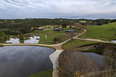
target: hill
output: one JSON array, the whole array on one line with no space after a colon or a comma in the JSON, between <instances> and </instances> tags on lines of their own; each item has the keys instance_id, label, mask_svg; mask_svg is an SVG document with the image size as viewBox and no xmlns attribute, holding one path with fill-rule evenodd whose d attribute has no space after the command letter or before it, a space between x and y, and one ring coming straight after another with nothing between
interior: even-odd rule
<instances>
[{"instance_id":1,"label":"hill","mask_svg":"<svg viewBox=\"0 0 116 77\"><path fill-rule=\"evenodd\" d=\"M116 40L116 22L112 23L96 26L91 26L87 27L87 32L80 37L82 37L91 38L105 40L109 41L112 40Z\"/></svg>"}]
</instances>

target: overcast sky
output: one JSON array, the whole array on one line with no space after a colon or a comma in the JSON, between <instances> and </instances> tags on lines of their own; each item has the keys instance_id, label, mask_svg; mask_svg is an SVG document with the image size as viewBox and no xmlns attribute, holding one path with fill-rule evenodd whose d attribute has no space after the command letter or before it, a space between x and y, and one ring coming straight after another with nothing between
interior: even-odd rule
<instances>
[{"instance_id":1,"label":"overcast sky","mask_svg":"<svg viewBox=\"0 0 116 77\"><path fill-rule=\"evenodd\" d=\"M116 0L0 0L0 19L15 19L22 18L20 19L29 18L78 18L76 19L81 18L87 18L92 19L101 18L108 19L106 18L115 19L116 17Z\"/></svg>"}]
</instances>

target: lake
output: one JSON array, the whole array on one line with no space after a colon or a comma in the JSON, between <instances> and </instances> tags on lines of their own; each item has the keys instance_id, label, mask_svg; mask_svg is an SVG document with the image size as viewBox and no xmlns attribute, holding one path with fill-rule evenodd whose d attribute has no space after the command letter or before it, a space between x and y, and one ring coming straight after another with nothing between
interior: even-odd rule
<instances>
[{"instance_id":1,"label":"lake","mask_svg":"<svg viewBox=\"0 0 116 77\"><path fill-rule=\"evenodd\" d=\"M49 58L49 55L53 53L56 50L49 48L44 47L32 46L6 46L4 47L0 47L0 77L27 77L35 73L48 70L49 69L53 69L53 66Z\"/></svg>"},{"instance_id":2,"label":"lake","mask_svg":"<svg viewBox=\"0 0 116 77\"><path fill-rule=\"evenodd\" d=\"M39 42L39 38L41 38L37 35L32 35L34 36L27 36L29 37L25 36L28 38L31 38L29 40L19 41L19 38L17 37L11 37L10 40L7 40L6 43L18 44L19 43L38 43Z\"/></svg>"}]
</instances>

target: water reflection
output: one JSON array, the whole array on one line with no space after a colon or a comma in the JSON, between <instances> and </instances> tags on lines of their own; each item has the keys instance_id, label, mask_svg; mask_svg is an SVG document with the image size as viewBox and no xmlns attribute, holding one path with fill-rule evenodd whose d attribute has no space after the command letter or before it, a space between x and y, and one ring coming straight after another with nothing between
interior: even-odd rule
<instances>
[{"instance_id":1,"label":"water reflection","mask_svg":"<svg viewBox=\"0 0 116 77\"><path fill-rule=\"evenodd\" d=\"M116 43L116 40L111 40L111 42Z\"/></svg>"},{"instance_id":2,"label":"water reflection","mask_svg":"<svg viewBox=\"0 0 116 77\"><path fill-rule=\"evenodd\" d=\"M19 41L19 37L18 36L16 37L11 37L8 41L7 39L6 43L18 44L16 43L38 43L39 42L39 38L41 38L37 35L25 35L25 38L31 38L29 40Z\"/></svg>"},{"instance_id":3,"label":"water reflection","mask_svg":"<svg viewBox=\"0 0 116 77\"><path fill-rule=\"evenodd\" d=\"M42 47L32 46L7 46L0 48L0 77L28 77L28 76L38 72L45 71L45 70L52 69L52 64L49 58L49 55L54 52L54 49Z\"/></svg>"}]
</instances>

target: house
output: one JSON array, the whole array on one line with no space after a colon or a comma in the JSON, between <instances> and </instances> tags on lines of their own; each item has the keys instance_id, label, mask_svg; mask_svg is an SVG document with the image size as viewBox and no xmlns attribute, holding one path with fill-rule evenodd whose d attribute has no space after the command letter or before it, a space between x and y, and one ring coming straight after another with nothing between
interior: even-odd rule
<instances>
[{"instance_id":1,"label":"house","mask_svg":"<svg viewBox=\"0 0 116 77\"><path fill-rule=\"evenodd\" d=\"M69 28L73 27L74 28L76 26L72 25L68 25L65 27Z\"/></svg>"},{"instance_id":2,"label":"house","mask_svg":"<svg viewBox=\"0 0 116 77\"><path fill-rule=\"evenodd\" d=\"M74 33L78 31L73 30L67 30L64 32L69 33Z\"/></svg>"},{"instance_id":3,"label":"house","mask_svg":"<svg viewBox=\"0 0 116 77\"><path fill-rule=\"evenodd\" d=\"M62 31L64 29L60 28L54 28L54 31Z\"/></svg>"},{"instance_id":4,"label":"house","mask_svg":"<svg viewBox=\"0 0 116 77\"><path fill-rule=\"evenodd\" d=\"M44 29L45 28L40 28L37 30L43 31Z\"/></svg>"}]
</instances>

